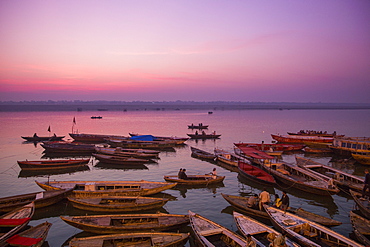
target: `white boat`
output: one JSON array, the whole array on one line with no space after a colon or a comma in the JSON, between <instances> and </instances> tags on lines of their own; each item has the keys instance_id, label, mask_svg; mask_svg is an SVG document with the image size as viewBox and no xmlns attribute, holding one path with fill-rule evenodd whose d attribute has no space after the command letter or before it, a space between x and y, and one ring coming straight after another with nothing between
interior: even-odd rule
<instances>
[{"instance_id":1,"label":"white boat","mask_svg":"<svg viewBox=\"0 0 370 247\"><path fill-rule=\"evenodd\" d=\"M239 230L245 237L249 234L251 235L252 239L256 242L258 247L269 247L272 242L280 233L273 229L254 219L241 214L234 211L233 213L234 219ZM286 238L286 243L288 247L296 247L301 246L296 243Z\"/></svg>"},{"instance_id":2,"label":"white boat","mask_svg":"<svg viewBox=\"0 0 370 247\"><path fill-rule=\"evenodd\" d=\"M364 246L332 230L321 225L287 212L285 212L279 209L265 205L265 209L271 219L272 223L277 230L281 231L285 231L289 237L296 242L304 246L326 246L357 247Z\"/></svg>"}]
</instances>

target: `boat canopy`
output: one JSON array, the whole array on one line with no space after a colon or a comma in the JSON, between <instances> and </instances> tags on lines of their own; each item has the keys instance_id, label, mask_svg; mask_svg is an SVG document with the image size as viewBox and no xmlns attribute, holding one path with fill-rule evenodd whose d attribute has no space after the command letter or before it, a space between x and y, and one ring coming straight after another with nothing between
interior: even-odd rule
<instances>
[{"instance_id":1,"label":"boat canopy","mask_svg":"<svg viewBox=\"0 0 370 247\"><path fill-rule=\"evenodd\" d=\"M238 147L244 155L248 156L255 159L274 159L274 157L267 154L266 153L253 148L252 147L238 146Z\"/></svg>"},{"instance_id":2,"label":"boat canopy","mask_svg":"<svg viewBox=\"0 0 370 247\"><path fill-rule=\"evenodd\" d=\"M135 140L146 141L152 141L157 140L155 139L157 138L152 135L137 135L139 136L134 136L130 137L131 140Z\"/></svg>"}]
</instances>

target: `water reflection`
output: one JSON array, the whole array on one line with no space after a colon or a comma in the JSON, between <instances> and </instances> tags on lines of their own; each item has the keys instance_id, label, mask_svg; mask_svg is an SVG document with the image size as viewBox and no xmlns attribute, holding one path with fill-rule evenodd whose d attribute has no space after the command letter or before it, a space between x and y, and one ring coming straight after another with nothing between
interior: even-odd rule
<instances>
[{"instance_id":1,"label":"water reflection","mask_svg":"<svg viewBox=\"0 0 370 247\"><path fill-rule=\"evenodd\" d=\"M123 165L116 164L112 164L108 163L98 162L94 167L101 169L110 169L127 171L128 170L147 170L148 168L146 165L142 164L121 164Z\"/></svg>"},{"instance_id":2,"label":"water reflection","mask_svg":"<svg viewBox=\"0 0 370 247\"><path fill-rule=\"evenodd\" d=\"M18 177L43 177L53 175L68 174L72 174L78 172L86 171L90 171L90 169L88 165L84 165L86 166L82 166L71 168L61 168L50 170L21 170L19 173Z\"/></svg>"},{"instance_id":3,"label":"water reflection","mask_svg":"<svg viewBox=\"0 0 370 247\"><path fill-rule=\"evenodd\" d=\"M247 196L255 194L258 194L265 189L271 194L275 194L275 188L270 185L266 185L249 180L239 174L237 176L239 184L238 183L239 190L239 194L242 196ZM245 186L246 184L247 186L247 187Z\"/></svg>"},{"instance_id":4,"label":"water reflection","mask_svg":"<svg viewBox=\"0 0 370 247\"><path fill-rule=\"evenodd\" d=\"M186 198L186 194L188 191L189 190L200 190L207 191L215 195L217 192L217 188L225 187L225 186L222 181L221 183L213 184L207 186L203 185L177 185L174 187L170 189L179 191L181 196L184 198Z\"/></svg>"}]
</instances>

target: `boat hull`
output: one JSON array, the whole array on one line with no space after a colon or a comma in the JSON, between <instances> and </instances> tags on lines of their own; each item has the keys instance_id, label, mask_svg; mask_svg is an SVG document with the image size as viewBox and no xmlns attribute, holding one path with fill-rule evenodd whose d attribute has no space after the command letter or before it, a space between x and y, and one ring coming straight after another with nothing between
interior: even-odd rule
<instances>
[{"instance_id":1,"label":"boat hull","mask_svg":"<svg viewBox=\"0 0 370 247\"><path fill-rule=\"evenodd\" d=\"M190 218L186 215L162 214L127 214L119 215L113 214L115 215L103 215L81 216L61 216L61 219L67 223L79 229L89 232L101 234L112 234L132 232L141 232L164 231L175 229L188 224Z\"/></svg>"}]
</instances>

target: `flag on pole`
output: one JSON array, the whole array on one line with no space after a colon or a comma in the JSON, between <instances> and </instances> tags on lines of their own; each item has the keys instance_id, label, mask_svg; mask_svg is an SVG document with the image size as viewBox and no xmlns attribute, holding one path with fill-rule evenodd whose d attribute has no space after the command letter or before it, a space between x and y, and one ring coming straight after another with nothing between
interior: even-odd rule
<instances>
[{"instance_id":1,"label":"flag on pole","mask_svg":"<svg viewBox=\"0 0 370 247\"><path fill-rule=\"evenodd\" d=\"M76 121L74 116L73 120L73 124L76 124Z\"/></svg>"},{"instance_id":2,"label":"flag on pole","mask_svg":"<svg viewBox=\"0 0 370 247\"><path fill-rule=\"evenodd\" d=\"M49 124L48 131L49 132L51 132L51 129Z\"/></svg>"}]
</instances>

